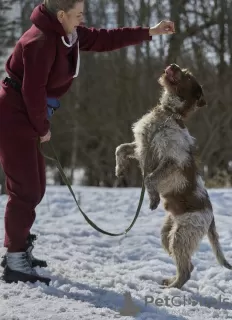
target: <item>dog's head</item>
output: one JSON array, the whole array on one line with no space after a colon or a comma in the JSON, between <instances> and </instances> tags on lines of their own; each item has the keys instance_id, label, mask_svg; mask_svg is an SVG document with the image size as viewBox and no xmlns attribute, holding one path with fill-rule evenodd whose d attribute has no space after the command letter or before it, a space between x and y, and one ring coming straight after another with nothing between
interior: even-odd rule
<instances>
[{"instance_id":1,"label":"dog's head","mask_svg":"<svg viewBox=\"0 0 232 320\"><path fill-rule=\"evenodd\" d=\"M172 64L166 68L162 76L160 77L159 82L165 89L167 93L170 93L172 97L174 96L180 98L178 99L181 103L175 106L179 109L174 111L179 113L183 116L186 117L189 113L194 111L199 108L206 106L206 102L205 100L203 91L201 86L193 75L186 69L181 69L177 64Z\"/></svg>"}]
</instances>

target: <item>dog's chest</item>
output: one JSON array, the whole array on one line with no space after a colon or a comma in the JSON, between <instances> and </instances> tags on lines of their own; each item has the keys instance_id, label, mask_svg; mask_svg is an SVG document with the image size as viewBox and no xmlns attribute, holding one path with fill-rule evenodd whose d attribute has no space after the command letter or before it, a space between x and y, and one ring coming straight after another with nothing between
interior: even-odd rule
<instances>
[{"instance_id":1,"label":"dog's chest","mask_svg":"<svg viewBox=\"0 0 232 320\"><path fill-rule=\"evenodd\" d=\"M156 121L156 119L152 119L148 117L144 117L134 125L133 130L134 135L137 148L138 156L141 156L149 147L153 154L153 155L159 159L164 158L171 158L176 160L180 164L185 163L189 158L190 154L195 142L195 140L189 133L188 129L179 125L173 120L165 122Z\"/></svg>"},{"instance_id":2,"label":"dog's chest","mask_svg":"<svg viewBox=\"0 0 232 320\"><path fill-rule=\"evenodd\" d=\"M149 115L145 115L147 116L142 117L139 121L134 124L132 129L133 131L135 142L136 142L137 152L140 153L149 147L151 142L155 135L157 129L155 121L151 121Z\"/></svg>"}]
</instances>

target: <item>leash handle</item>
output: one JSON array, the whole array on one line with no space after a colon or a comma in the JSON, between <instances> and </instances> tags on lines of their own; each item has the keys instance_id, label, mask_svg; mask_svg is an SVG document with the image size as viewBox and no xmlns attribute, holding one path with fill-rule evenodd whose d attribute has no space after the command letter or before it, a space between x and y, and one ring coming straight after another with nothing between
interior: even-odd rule
<instances>
[{"instance_id":1,"label":"leash handle","mask_svg":"<svg viewBox=\"0 0 232 320\"><path fill-rule=\"evenodd\" d=\"M136 212L136 214L131 224L124 232L120 233L111 233L104 230L100 228L90 219L88 217L85 213L81 208L77 200L70 183L68 180L67 176L66 176L60 163L57 155L51 140L48 143L54 155L54 158L48 156L44 154L40 140L39 142L39 148L42 155L47 159L52 161L56 163L57 167L62 178L64 182L67 186L75 201L80 211L84 217L87 222L96 230L106 235L113 236L119 236L127 234L130 229L132 228L136 221L139 215L140 211L142 205L145 192L144 178L143 176L142 188L139 203Z\"/></svg>"}]
</instances>

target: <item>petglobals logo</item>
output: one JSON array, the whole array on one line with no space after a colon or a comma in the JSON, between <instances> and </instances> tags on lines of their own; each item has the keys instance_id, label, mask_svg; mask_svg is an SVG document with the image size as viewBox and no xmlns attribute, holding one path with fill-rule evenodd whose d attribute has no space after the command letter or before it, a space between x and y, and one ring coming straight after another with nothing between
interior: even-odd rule
<instances>
[{"instance_id":1,"label":"petglobals logo","mask_svg":"<svg viewBox=\"0 0 232 320\"><path fill-rule=\"evenodd\" d=\"M199 297L196 299L191 298L193 297L182 295L184 296L169 296L155 297L148 295L146 296L145 297L145 306L150 305L148 304L153 304L158 307L171 307L190 306L194 306L192 307L199 306L207 306L217 304L223 304L228 303L231 301L227 298L223 297L220 295L218 299L206 297Z\"/></svg>"},{"instance_id":2,"label":"petglobals logo","mask_svg":"<svg viewBox=\"0 0 232 320\"><path fill-rule=\"evenodd\" d=\"M159 296L154 297L150 295L146 295L144 299L144 305L145 307L152 304L158 307L169 307L173 308L174 307L178 308L179 307L186 306L197 307L195 306L204 307L212 307L213 305L217 305L217 307L223 306L225 319L232 319L231 311L226 309L226 304L230 304L230 300L227 298L220 295L217 299L213 297L203 297L199 295L195 295L196 298L194 298L189 295L187 296L183 295L177 296L179 295L173 296L163 296L159 297ZM134 317L138 315L138 314L142 312L143 306L139 306L133 302L132 297L130 292L124 292L124 300L122 308L119 311L118 317L124 317L129 316ZM191 312L194 314L197 309L193 308L187 312Z\"/></svg>"}]
</instances>

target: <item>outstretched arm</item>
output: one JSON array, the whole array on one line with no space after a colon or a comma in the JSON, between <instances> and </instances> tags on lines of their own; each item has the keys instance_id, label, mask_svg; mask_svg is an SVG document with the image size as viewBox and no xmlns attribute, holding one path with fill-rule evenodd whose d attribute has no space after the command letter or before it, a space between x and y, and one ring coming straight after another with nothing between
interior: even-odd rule
<instances>
[{"instance_id":1,"label":"outstretched arm","mask_svg":"<svg viewBox=\"0 0 232 320\"><path fill-rule=\"evenodd\" d=\"M174 24L169 21L161 21L159 24L151 28L147 27L139 27L129 28L129 27L110 29L103 29L89 28L82 26L77 27L77 30L79 41L80 50L85 51L89 51L102 52L111 51L132 45L140 44L144 41L152 40L152 36L157 35L166 34L170 34L174 33Z\"/></svg>"}]
</instances>

